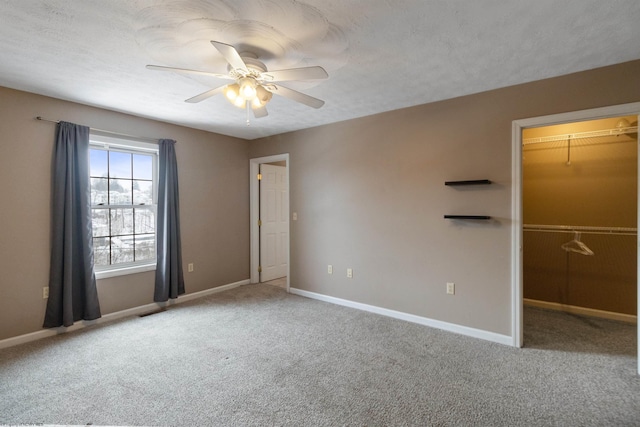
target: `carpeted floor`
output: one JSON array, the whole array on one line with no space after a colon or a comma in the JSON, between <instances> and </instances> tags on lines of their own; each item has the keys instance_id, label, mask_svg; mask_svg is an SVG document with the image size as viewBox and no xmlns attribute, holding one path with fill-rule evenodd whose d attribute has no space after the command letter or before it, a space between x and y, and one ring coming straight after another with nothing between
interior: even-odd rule
<instances>
[{"instance_id":1,"label":"carpeted floor","mask_svg":"<svg viewBox=\"0 0 640 427\"><path fill-rule=\"evenodd\" d=\"M267 285L280 287L286 289L287 285L287 277L285 276L280 278L279 278L265 282L262 282Z\"/></svg>"},{"instance_id":2,"label":"carpeted floor","mask_svg":"<svg viewBox=\"0 0 640 427\"><path fill-rule=\"evenodd\" d=\"M525 349L516 349L348 308L290 295L280 288L266 285L249 285L183 304L152 316L131 318L11 348L0 350L0 424L68 424L172 426L408 426L640 426L640 379L636 374L635 326L527 308L525 312Z\"/></svg>"}]
</instances>

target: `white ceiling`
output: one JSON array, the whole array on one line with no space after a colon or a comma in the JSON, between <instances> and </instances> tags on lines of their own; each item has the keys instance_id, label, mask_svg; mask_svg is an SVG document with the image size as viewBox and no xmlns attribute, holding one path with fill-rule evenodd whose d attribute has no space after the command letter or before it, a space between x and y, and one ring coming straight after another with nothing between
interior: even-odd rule
<instances>
[{"instance_id":1,"label":"white ceiling","mask_svg":"<svg viewBox=\"0 0 640 427\"><path fill-rule=\"evenodd\" d=\"M640 1L632 0L274 0L3 0L0 4L0 86L17 89L237 137L251 139L291 131L632 60L640 58ZM329 80L285 85L326 101L326 105L317 110L277 96L268 104L269 116L246 123L246 112L231 105L220 95L193 105L183 101L220 84L220 80L147 70L146 63L226 73L226 62L208 41L215 40L257 53L270 70L319 64L329 72Z\"/></svg>"}]
</instances>

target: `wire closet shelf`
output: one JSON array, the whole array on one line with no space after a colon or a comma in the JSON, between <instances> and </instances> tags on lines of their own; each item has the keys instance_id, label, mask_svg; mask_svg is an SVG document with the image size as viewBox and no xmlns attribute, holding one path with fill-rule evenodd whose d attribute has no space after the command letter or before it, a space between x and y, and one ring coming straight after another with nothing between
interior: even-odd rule
<instances>
[{"instance_id":1,"label":"wire closet shelf","mask_svg":"<svg viewBox=\"0 0 640 427\"><path fill-rule=\"evenodd\" d=\"M523 231L555 232L558 233L569 233L578 232L590 234L621 235L637 235L637 228L627 227L612 227L590 226L559 225L558 225L523 224Z\"/></svg>"},{"instance_id":2,"label":"wire closet shelf","mask_svg":"<svg viewBox=\"0 0 640 427\"><path fill-rule=\"evenodd\" d=\"M628 126L628 127L608 129L594 131L580 132L569 134L554 135L550 136L529 138L523 139L522 144L524 146L534 144L550 142L563 141L581 139L611 136L617 136L636 133L638 132L638 126Z\"/></svg>"}]
</instances>

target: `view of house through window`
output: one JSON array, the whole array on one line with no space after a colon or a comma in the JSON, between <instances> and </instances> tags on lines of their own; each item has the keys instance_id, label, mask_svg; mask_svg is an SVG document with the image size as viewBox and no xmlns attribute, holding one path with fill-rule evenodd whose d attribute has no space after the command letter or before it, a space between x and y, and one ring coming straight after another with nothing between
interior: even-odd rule
<instances>
[{"instance_id":1,"label":"view of house through window","mask_svg":"<svg viewBox=\"0 0 640 427\"><path fill-rule=\"evenodd\" d=\"M125 267L153 263L156 259L156 242L155 233L157 153L120 146L114 147L102 144L90 146L90 169L94 256L94 263L96 270Z\"/></svg>"}]
</instances>

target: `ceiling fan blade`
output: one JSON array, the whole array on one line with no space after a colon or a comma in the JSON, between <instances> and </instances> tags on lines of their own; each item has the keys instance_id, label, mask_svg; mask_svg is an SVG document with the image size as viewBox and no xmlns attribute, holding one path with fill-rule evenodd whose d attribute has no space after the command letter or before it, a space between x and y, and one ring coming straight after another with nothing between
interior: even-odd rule
<instances>
[{"instance_id":1,"label":"ceiling fan blade","mask_svg":"<svg viewBox=\"0 0 640 427\"><path fill-rule=\"evenodd\" d=\"M184 74L189 74L200 75L233 80L233 77L223 74L214 73L195 70L179 68L169 67L154 65L147 65L146 68L151 70L164 71L169 71Z\"/></svg>"},{"instance_id":2,"label":"ceiling fan blade","mask_svg":"<svg viewBox=\"0 0 640 427\"><path fill-rule=\"evenodd\" d=\"M241 70L248 73L248 69L245 63L240 56L236 49L232 46L227 44L212 40L211 43L225 58L232 68Z\"/></svg>"},{"instance_id":3,"label":"ceiling fan blade","mask_svg":"<svg viewBox=\"0 0 640 427\"><path fill-rule=\"evenodd\" d=\"M219 87L212 89L193 97L186 100L185 101L185 102L192 103L197 103L222 92L225 86L224 85Z\"/></svg>"},{"instance_id":4,"label":"ceiling fan blade","mask_svg":"<svg viewBox=\"0 0 640 427\"><path fill-rule=\"evenodd\" d=\"M262 73L262 77L267 81L272 81L276 82L279 81L302 80L309 80L324 79L328 78L328 74L321 66L311 66L307 67L297 68L269 71Z\"/></svg>"},{"instance_id":5,"label":"ceiling fan blade","mask_svg":"<svg viewBox=\"0 0 640 427\"><path fill-rule=\"evenodd\" d=\"M270 85L270 88L273 88L272 93L288 98L295 101L317 109L323 106L325 102L321 100L302 93L285 87L280 85Z\"/></svg>"},{"instance_id":6,"label":"ceiling fan blade","mask_svg":"<svg viewBox=\"0 0 640 427\"><path fill-rule=\"evenodd\" d=\"M259 118L266 117L268 114L266 107L262 107L258 108L253 108L253 113L255 118Z\"/></svg>"}]
</instances>

